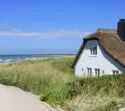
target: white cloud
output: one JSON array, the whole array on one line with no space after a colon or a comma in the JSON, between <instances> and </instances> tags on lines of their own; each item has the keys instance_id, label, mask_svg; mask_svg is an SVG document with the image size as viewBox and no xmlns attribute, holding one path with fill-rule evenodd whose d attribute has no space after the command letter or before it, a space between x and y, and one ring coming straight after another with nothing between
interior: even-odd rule
<instances>
[{"instance_id":1,"label":"white cloud","mask_svg":"<svg viewBox=\"0 0 125 111\"><path fill-rule=\"evenodd\" d=\"M90 32L79 30L59 30L53 31L39 32L30 32L24 31L17 29L5 24L0 24L0 37L30 37L45 38L68 38L79 37L83 37L89 34L90 34Z\"/></svg>"}]
</instances>

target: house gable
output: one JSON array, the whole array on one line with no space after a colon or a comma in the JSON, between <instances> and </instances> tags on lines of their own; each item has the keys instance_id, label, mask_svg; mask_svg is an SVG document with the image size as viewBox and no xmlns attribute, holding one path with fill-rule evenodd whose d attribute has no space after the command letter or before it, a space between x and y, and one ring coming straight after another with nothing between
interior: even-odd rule
<instances>
[{"instance_id":1,"label":"house gable","mask_svg":"<svg viewBox=\"0 0 125 111\"><path fill-rule=\"evenodd\" d=\"M85 38L84 37L84 41L78 52L78 54L77 54L72 67L73 69L77 61L78 60L82 50L83 50L83 49L85 45L88 40L97 40L105 52L110 56L116 61L120 64L125 68L125 43L124 43L120 41L116 32L116 30L106 29L101 29L97 30L97 32L90 35Z\"/></svg>"},{"instance_id":2,"label":"house gable","mask_svg":"<svg viewBox=\"0 0 125 111\"><path fill-rule=\"evenodd\" d=\"M116 61L110 56L105 52L99 43L98 40L94 39L96 40L92 39L94 40L87 40L85 44L83 45L85 46L82 46L81 52L78 57L76 62L74 66L76 75L79 76L85 75L87 71L86 69L88 68L92 68L93 70L96 69L100 69L101 73L109 74L113 73L110 71L114 70L118 70L121 73L125 71L125 68L123 67ZM90 53L90 49L93 47L97 47L97 56L91 56Z\"/></svg>"}]
</instances>

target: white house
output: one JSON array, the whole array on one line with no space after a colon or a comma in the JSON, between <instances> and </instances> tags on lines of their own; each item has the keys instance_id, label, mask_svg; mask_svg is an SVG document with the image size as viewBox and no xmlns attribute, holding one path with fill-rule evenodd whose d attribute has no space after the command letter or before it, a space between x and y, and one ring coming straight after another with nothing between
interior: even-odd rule
<instances>
[{"instance_id":1,"label":"white house","mask_svg":"<svg viewBox=\"0 0 125 111\"><path fill-rule=\"evenodd\" d=\"M104 29L99 29L94 33L84 38L83 42L74 61L72 68L76 69L75 70L75 75L83 77L84 76L98 76L116 74L120 74L125 73L125 19L121 19L118 23L118 30Z\"/></svg>"}]
</instances>

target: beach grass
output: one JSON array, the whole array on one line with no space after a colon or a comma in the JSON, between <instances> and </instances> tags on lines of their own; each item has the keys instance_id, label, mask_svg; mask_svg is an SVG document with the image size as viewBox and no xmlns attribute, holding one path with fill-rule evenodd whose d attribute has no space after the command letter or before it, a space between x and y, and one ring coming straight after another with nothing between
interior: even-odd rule
<instances>
[{"instance_id":1,"label":"beach grass","mask_svg":"<svg viewBox=\"0 0 125 111\"><path fill-rule=\"evenodd\" d=\"M64 57L62 58L40 58L33 61L33 60L22 61L20 62L9 64L4 64L0 66L0 83L4 84L5 85L9 85L16 86L24 90L29 91L33 93L37 94L41 96L41 100L47 101L47 102L55 104L56 103L62 104L67 98L65 93L62 88L63 86L65 89L64 84L66 83L70 80L74 79L74 72L71 68L72 63L73 59L72 57Z\"/></svg>"},{"instance_id":2,"label":"beach grass","mask_svg":"<svg viewBox=\"0 0 125 111\"><path fill-rule=\"evenodd\" d=\"M125 75L123 75L103 76L99 78L93 77L95 78L79 78L74 76L74 71L71 67L74 59L74 57L70 57L66 56L68 57L52 58L41 58L34 60L28 60L15 63L8 64L4 64L0 65L0 83L6 85L10 85L18 87L26 91L29 91L35 94L40 95L40 100L50 103L52 106L57 107L59 106L65 110L70 111L89 111L93 110L94 111L98 111L101 109L104 111L112 109L116 109L124 105L125 96Z\"/></svg>"}]
</instances>

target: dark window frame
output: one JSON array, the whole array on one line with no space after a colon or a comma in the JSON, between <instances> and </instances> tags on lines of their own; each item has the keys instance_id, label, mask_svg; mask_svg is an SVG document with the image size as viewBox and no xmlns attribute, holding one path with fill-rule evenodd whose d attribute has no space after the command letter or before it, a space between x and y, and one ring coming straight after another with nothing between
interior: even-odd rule
<instances>
[{"instance_id":1,"label":"dark window frame","mask_svg":"<svg viewBox=\"0 0 125 111\"><path fill-rule=\"evenodd\" d=\"M90 55L94 55L93 56L97 55L97 46L95 47L90 48Z\"/></svg>"},{"instance_id":2,"label":"dark window frame","mask_svg":"<svg viewBox=\"0 0 125 111\"><path fill-rule=\"evenodd\" d=\"M100 77L100 69L96 68L95 69L95 75L98 77Z\"/></svg>"}]
</instances>

